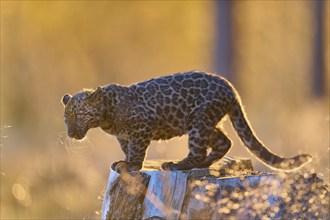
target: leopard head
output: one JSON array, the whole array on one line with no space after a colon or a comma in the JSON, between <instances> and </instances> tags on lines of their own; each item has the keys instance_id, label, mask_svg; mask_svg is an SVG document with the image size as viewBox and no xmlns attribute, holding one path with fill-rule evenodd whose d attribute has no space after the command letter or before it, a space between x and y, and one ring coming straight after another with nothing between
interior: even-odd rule
<instances>
[{"instance_id":1,"label":"leopard head","mask_svg":"<svg viewBox=\"0 0 330 220\"><path fill-rule=\"evenodd\" d=\"M67 128L67 133L69 137L74 138L78 140L83 139L90 128L98 127L102 119L102 110L103 92L101 87L98 87L98 89L94 91L92 90L86 90L78 93L72 96L68 94L64 95L62 99L62 102L64 106L64 120L66 124Z\"/></svg>"}]
</instances>

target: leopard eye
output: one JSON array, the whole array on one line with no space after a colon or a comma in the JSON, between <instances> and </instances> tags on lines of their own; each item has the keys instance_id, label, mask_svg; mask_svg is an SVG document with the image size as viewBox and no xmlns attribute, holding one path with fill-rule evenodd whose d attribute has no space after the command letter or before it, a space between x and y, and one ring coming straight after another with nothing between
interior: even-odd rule
<instances>
[{"instance_id":1,"label":"leopard eye","mask_svg":"<svg viewBox=\"0 0 330 220\"><path fill-rule=\"evenodd\" d=\"M80 119L82 118L82 115L81 114L77 114L77 118Z\"/></svg>"}]
</instances>

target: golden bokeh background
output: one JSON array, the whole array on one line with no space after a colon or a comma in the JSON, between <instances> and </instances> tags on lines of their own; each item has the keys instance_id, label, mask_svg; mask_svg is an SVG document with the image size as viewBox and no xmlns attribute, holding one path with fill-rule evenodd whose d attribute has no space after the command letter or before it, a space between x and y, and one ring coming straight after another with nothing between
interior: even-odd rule
<instances>
[{"instance_id":1,"label":"golden bokeh background","mask_svg":"<svg viewBox=\"0 0 330 220\"><path fill-rule=\"evenodd\" d=\"M306 169L320 174L329 182L329 2L325 1L321 7L322 15L318 14L316 2L310 1L236 1L228 5L209 1L18 1L1 1L1 196L1 218L25 219L46 218L66 219L75 218L99 218L102 194L107 182L110 164L124 157L115 138L107 135L98 128L88 132L88 141L76 144L73 152L68 151L62 143L66 129L63 119L63 107L60 101L65 92L74 93L84 88L92 88L110 83L117 83L127 85L154 77L183 71L200 70L226 75L232 80L240 93L251 123L259 138L276 153L288 157L304 152L311 154L316 158ZM177 159L187 155L186 136L168 141L152 143L148 152L148 158ZM230 11L230 67L227 72L221 73L219 65L223 51L219 50L219 43L225 41L225 29L221 29L221 17L224 10L221 6ZM226 121L223 126L235 143L229 155L251 157L257 170L269 170L246 151L238 139L230 124ZM318 32L322 35L321 61L316 59L315 44ZM323 65L322 78L315 83L315 64L318 60ZM321 30L316 28L319 16L323 22ZM315 87L321 88L321 92L315 92Z\"/></svg>"}]
</instances>

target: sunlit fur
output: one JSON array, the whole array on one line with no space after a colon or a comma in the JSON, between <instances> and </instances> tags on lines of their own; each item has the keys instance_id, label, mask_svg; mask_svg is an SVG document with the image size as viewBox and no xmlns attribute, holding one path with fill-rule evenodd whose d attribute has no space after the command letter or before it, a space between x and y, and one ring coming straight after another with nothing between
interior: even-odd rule
<instances>
[{"instance_id":1,"label":"sunlit fur","mask_svg":"<svg viewBox=\"0 0 330 220\"><path fill-rule=\"evenodd\" d=\"M302 166L311 160L311 155L307 154L298 155L291 158L286 158L276 155L261 142L254 132L245 113L238 93L232 84L221 76L195 71L183 73L179 73L152 79L128 86L123 86L112 84L93 90L85 90L78 93L73 96L65 95L62 100L65 107L64 119L67 127L69 137L79 140L83 139L90 128L99 127L109 134L116 136L126 156L125 160L114 163L112 167L118 171L122 168L131 171L141 170L147 149L152 140L167 140L171 138L188 134L189 155L178 163L170 162L163 163L162 170L183 170L207 167L227 154L233 143L217 125L224 117L228 116L241 140L249 150L259 159L273 169L292 170ZM208 154L208 147L212 149Z\"/></svg>"}]
</instances>

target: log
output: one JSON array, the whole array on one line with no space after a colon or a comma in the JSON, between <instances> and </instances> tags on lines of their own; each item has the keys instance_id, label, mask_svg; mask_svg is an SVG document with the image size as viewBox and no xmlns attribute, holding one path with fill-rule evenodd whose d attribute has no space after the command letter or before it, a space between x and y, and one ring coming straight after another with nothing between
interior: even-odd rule
<instances>
[{"instance_id":1,"label":"log","mask_svg":"<svg viewBox=\"0 0 330 220\"><path fill-rule=\"evenodd\" d=\"M317 219L329 219L329 184L320 179L316 174L308 173L263 173L253 170L251 160L242 158L232 158L227 157L208 168L183 171L160 171L160 164L165 161L145 161L143 169L137 172L119 174L111 169L107 188L104 195L102 210L102 219L225 219L229 218L240 219L278 219L306 218Z\"/></svg>"}]
</instances>

